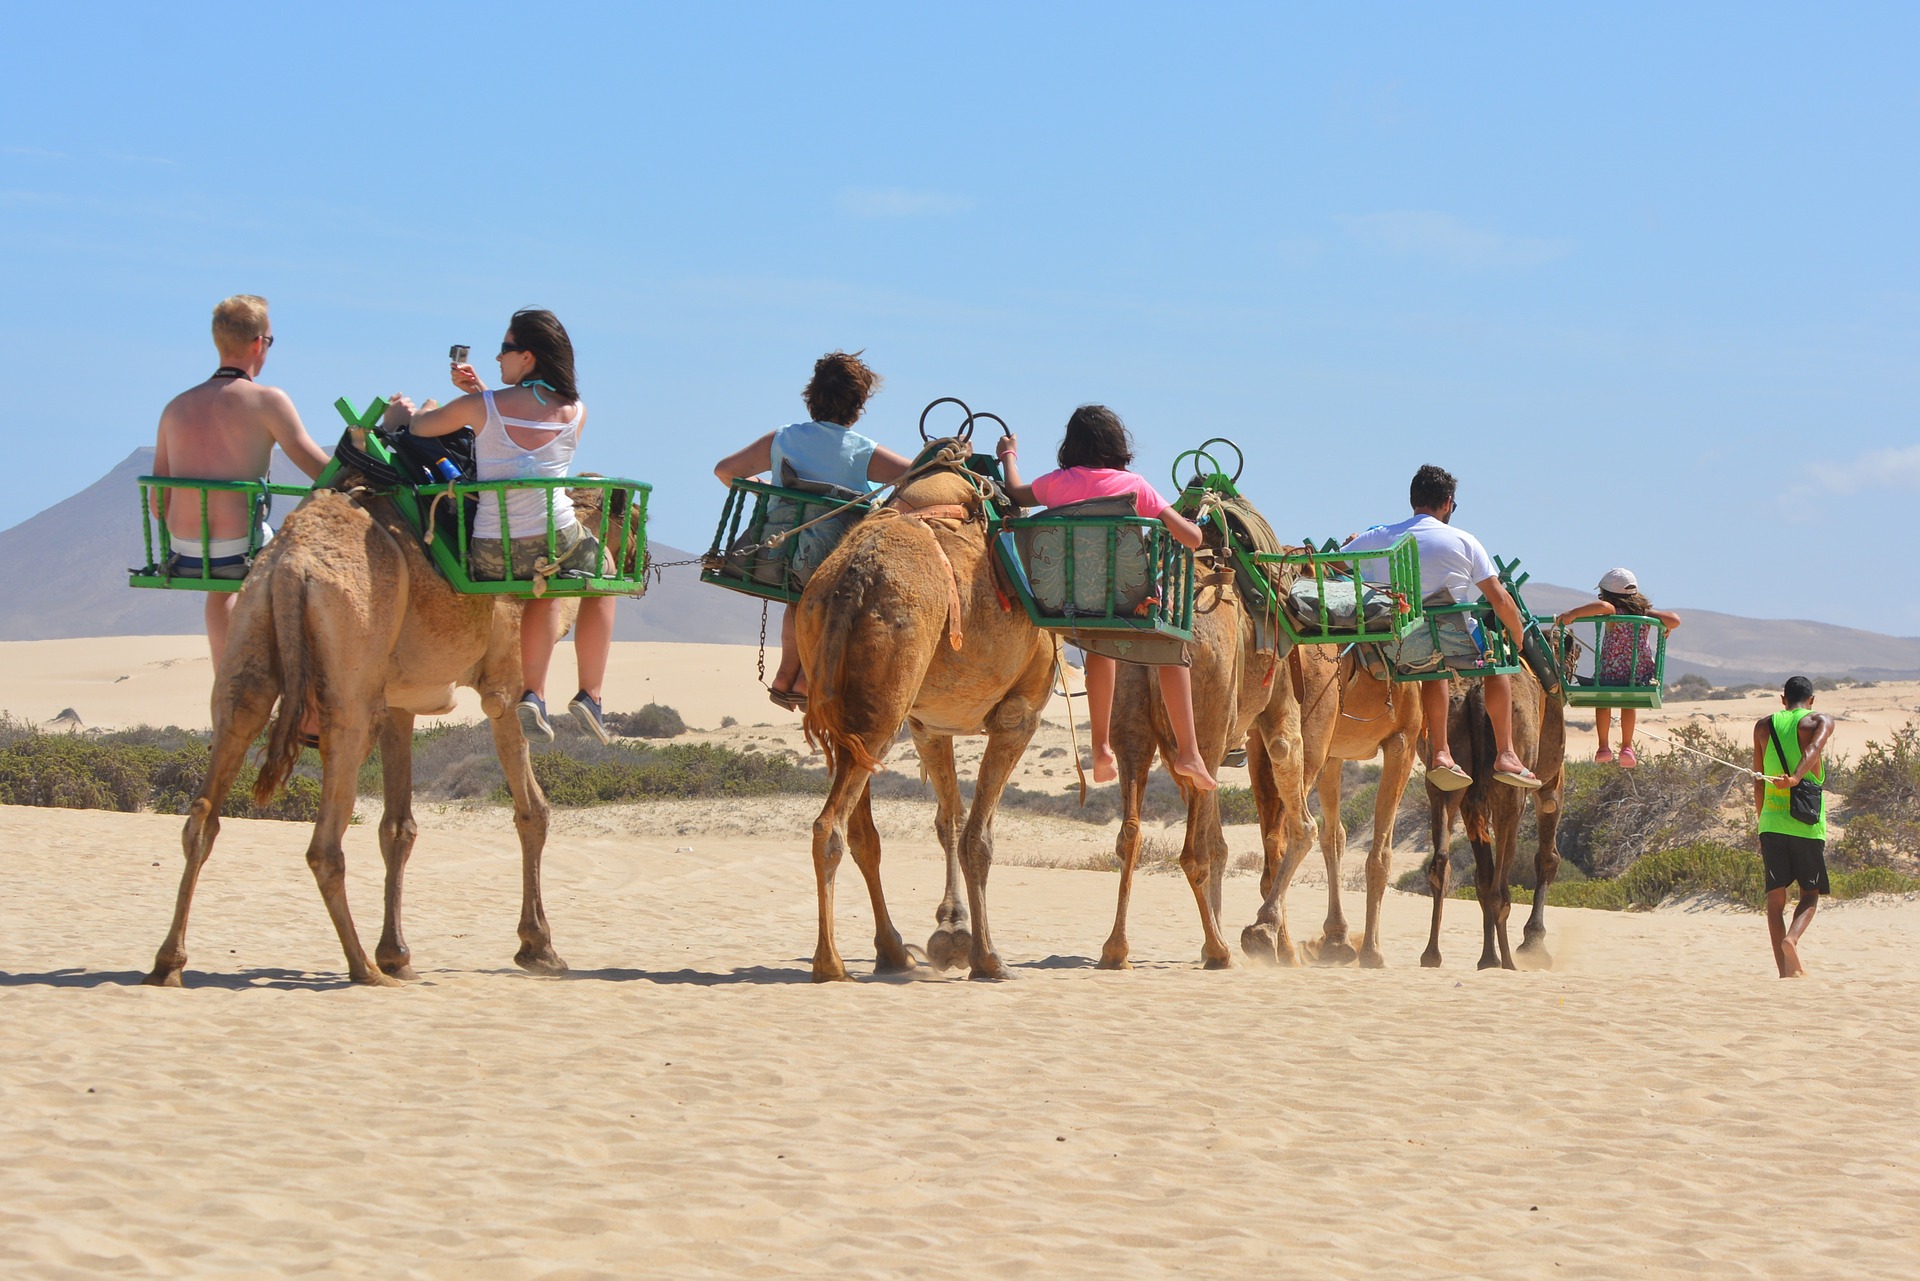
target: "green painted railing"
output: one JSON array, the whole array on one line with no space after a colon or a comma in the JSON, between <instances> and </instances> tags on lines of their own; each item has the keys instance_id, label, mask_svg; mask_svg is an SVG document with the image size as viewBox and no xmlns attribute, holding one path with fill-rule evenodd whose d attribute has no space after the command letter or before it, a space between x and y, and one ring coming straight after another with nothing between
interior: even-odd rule
<instances>
[{"instance_id":1,"label":"green painted railing","mask_svg":"<svg viewBox=\"0 0 1920 1281\"><path fill-rule=\"evenodd\" d=\"M1617 615L1576 619L1561 629L1581 639L1578 654L1566 662L1564 689L1568 705L1583 708L1657 709L1662 706L1667 636L1665 627L1656 619L1644 616ZM1602 651L1610 628L1630 633L1626 679L1602 670Z\"/></svg>"},{"instance_id":2,"label":"green painted railing","mask_svg":"<svg viewBox=\"0 0 1920 1281\"><path fill-rule=\"evenodd\" d=\"M1015 593L1034 625L1057 632L1129 635L1147 633L1185 642L1193 637L1194 569L1192 551L1178 543L1160 520L1134 516L1040 515L1003 521L994 543ZM1057 536L1058 565L1031 563L1019 544L1035 549L1048 534ZM1054 553L1055 540L1046 540L1046 551ZM1138 554L1130 554L1127 542L1134 543Z\"/></svg>"},{"instance_id":3,"label":"green painted railing","mask_svg":"<svg viewBox=\"0 0 1920 1281\"><path fill-rule=\"evenodd\" d=\"M646 589L646 517L651 485L623 478L576 476L569 477L459 482L420 492L424 495L448 495L438 506L455 514L452 546L443 529L436 529L429 549L437 565L459 592L471 594L533 596L641 595ZM503 540L545 536L547 561L561 560L557 515L561 502L571 502L583 533L593 535L599 544L588 567L547 577L539 592L535 591L536 574L515 575L511 556L502 551L504 578L475 578L473 573L475 545L494 540L475 538L468 517L468 495L497 504ZM510 494L544 490L542 530L513 529L507 509Z\"/></svg>"},{"instance_id":4,"label":"green painted railing","mask_svg":"<svg viewBox=\"0 0 1920 1281\"><path fill-rule=\"evenodd\" d=\"M703 557L700 581L763 599L791 603L799 599L806 581L849 526L869 513L871 505L746 479L732 480L712 544ZM786 532L816 519L820 523L789 537Z\"/></svg>"},{"instance_id":5,"label":"green painted railing","mask_svg":"<svg viewBox=\"0 0 1920 1281\"><path fill-rule=\"evenodd\" d=\"M144 565L130 571L129 584L134 587L225 592L238 591L244 579L213 576L209 514L212 494L234 493L248 496L249 533L246 555L250 558L260 552L265 511L271 496L305 497L310 488L255 480L236 481L173 477L143 476L137 478L145 559ZM173 494L192 491L198 494L198 522L203 533L190 539L175 539L168 526L166 515L156 513L156 505L171 509ZM175 554L200 560L198 568L179 569L170 566Z\"/></svg>"},{"instance_id":6,"label":"green painted railing","mask_svg":"<svg viewBox=\"0 0 1920 1281\"><path fill-rule=\"evenodd\" d=\"M1417 543L1409 533L1386 549L1360 552L1340 547L1334 540L1303 552L1255 555L1256 564L1295 567L1297 583L1310 577L1314 585L1308 604L1310 615L1302 619L1293 603L1300 597L1292 592L1277 614L1283 627L1296 644L1389 643L1400 640L1424 624L1427 607L1423 605ZM1328 585L1344 584L1355 594L1353 623L1339 621L1329 604ZM1367 621L1364 595L1369 590L1386 592L1393 598L1394 614L1384 623ZM1375 562L1383 568L1385 582L1364 582L1368 562Z\"/></svg>"}]
</instances>

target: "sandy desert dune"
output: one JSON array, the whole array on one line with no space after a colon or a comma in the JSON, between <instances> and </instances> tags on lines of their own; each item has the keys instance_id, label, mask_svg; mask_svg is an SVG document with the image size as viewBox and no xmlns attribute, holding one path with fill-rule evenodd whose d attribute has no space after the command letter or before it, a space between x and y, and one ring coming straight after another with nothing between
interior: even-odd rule
<instances>
[{"instance_id":1,"label":"sandy desert dune","mask_svg":"<svg viewBox=\"0 0 1920 1281\"><path fill-rule=\"evenodd\" d=\"M137 987L165 928L180 868L177 817L0 808L8 884L1 952L0 1270L9 1276L832 1277L1388 1276L1913 1276L1920 1267L1920 906L1883 900L1823 907L1805 948L1809 980L1777 981L1757 916L1701 904L1636 914L1553 911L1551 973L1476 972L1477 911L1450 904L1442 970L1419 969L1428 902L1389 892L1386 970L1198 970L1193 901L1181 877L1149 874L1135 889L1133 973L1091 969L1111 921L1115 877L1069 866L1111 848L1111 829L1003 811L992 901L995 940L1018 977L1000 986L945 979L816 987L807 981L814 926L808 798L561 811L547 849L547 906L570 976L537 980L512 968L519 857L505 813L490 806L425 805L408 885L408 932L422 980L401 991L352 989L303 858L305 826L229 819L200 886L184 992ZM206 723L206 662L195 637L5 645L0 706L40 721L71 705L91 724ZM797 746L798 730L753 694L751 648L622 646L613 681L629 705L657 696L705 730L734 715L744 744ZM943 875L925 801L879 803L890 904L910 935L925 936ZM380 866L371 823L349 831L349 885L364 938L378 932ZM851 867L841 875L840 944L856 974L872 971L871 920ZM1845 731L1905 722L1913 687L1856 692ZM1316 934L1325 886L1312 862L1290 901L1295 931ZM1226 884L1226 923L1246 924L1258 900L1254 877L1236 873ZM1236 855L1256 847L1253 829L1234 828ZM1723 702L1682 707L1746 717Z\"/></svg>"}]
</instances>

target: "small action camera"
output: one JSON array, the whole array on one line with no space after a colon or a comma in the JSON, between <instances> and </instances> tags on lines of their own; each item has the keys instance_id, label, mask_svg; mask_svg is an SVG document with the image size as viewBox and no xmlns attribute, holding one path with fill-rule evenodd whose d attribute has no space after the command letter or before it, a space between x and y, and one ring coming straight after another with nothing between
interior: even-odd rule
<instances>
[{"instance_id":1,"label":"small action camera","mask_svg":"<svg viewBox=\"0 0 1920 1281\"><path fill-rule=\"evenodd\" d=\"M451 346L449 352L449 358L452 363L459 364L468 363L470 355L470 346L457 344Z\"/></svg>"}]
</instances>

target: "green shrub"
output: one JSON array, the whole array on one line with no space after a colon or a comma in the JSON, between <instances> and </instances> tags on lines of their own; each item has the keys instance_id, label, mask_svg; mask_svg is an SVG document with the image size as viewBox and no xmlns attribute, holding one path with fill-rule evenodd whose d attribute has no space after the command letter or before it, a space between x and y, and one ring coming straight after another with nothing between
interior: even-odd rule
<instances>
[{"instance_id":1,"label":"green shrub","mask_svg":"<svg viewBox=\"0 0 1920 1281\"><path fill-rule=\"evenodd\" d=\"M608 713L602 718L609 730L619 736L655 739L672 738L686 733L688 727L676 709L650 702L637 711Z\"/></svg>"},{"instance_id":2,"label":"green shrub","mask_svg":"<svg viewBox=\"0 0 1920 1281\"><path fill-rule=\"evenodd\" d=\"M557 750L545 750L532 755L533 773L552 804L574 806L669 798L770 795L779 793L824 794L826 787L825 771L808 769L782 756L736 751L712 743L654 748L615 745L601 760L584 760ZM502 780L494 799L505 802L509 796Z\"/></svg>"},{"instance_id":3,"label":"green shrub","mask_svg":"<svg viewBox=\"0 0 1920 1281\"><path fill-rule=\"evenodd\" d=\"M170 728L139 727L129 731L43 734L14 732L18 723L0 719L0 803L54 807L184 814L204 783L211 762L206 734ZM320 788L316 779L296 772L287 789L263 810L255 811L249 796L257 771L251 761L244 764L220 811L226 817L265 817L312 822L318 816Z\"/></svg>"}]
</instances>

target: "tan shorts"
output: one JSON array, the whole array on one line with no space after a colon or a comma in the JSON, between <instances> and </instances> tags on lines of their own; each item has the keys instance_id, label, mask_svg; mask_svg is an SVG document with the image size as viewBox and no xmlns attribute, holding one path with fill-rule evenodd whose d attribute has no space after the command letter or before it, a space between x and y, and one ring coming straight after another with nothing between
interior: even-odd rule
<instances>
[{"instance_id":1,"label":"tan shorts","mask_svg":"<svg viewBox=\"0 0 1920 1281\"><path fill-rule=\"evenodd\" d=\"M560 574L581 577L593 575L600 556L600 543L576 524L555 532L554 539ZM479 539L469 544L469 576L475 580L498 581L507 578L502 539ZM545 534L511 540L512 577L529 581L534 575L537 562L549 556L548 540Z\"/></svg>"}]
</instances>

